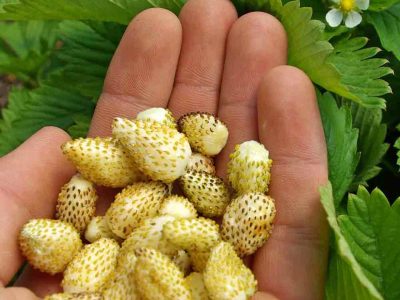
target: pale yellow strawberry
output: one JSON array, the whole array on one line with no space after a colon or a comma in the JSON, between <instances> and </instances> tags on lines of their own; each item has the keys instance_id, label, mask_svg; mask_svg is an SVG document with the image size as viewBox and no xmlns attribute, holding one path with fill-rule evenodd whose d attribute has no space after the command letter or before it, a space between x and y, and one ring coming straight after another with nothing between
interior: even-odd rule
<instances>
[{"instance_id":1,"label":"pale yellow strawberry","mask_svg":"<svg viewBox=\"0 0 400 300\"><path fill-rule=\"evenodd\" d=\"M228 129L224 123L214 116L208 113L202 113L190 113L181 117L178 122L180 130L186 135L193 150L208 156L215 156L223 149L227 142L228 138Z\"/></svg>"},{"instance_id":2,"label":"pale yellow strawberry","mask_svg":"<svg viewBox=\"0 0 400 300\"><path fill-rule=\"evenodd\" d=\"M228 188L221 178L211 174L201 171L200 172L194 171L189 171L179 179L180 185L185 195L194 205L198 212L207 217L214 217L221 216L224 212L230 200L230 196Z\"/></svg>"},{"instance_id":3,"label":"pale yellow strawberry","mask_svg":"<svg viewBox=\"0 0 400 300\"><path fill-rule=\"evenodd\" d=\"M103 300L103 297L101 293L56 293L58 294L53 294L45 297L44 300Z\"/></svg>"},{"instance_id":4,"label":"pale yellow strawberry","mask_svg":"<svg viewBox=\"0 0 400 300\"><path fill-rule=\"evenodd\" d=\"M111 280L107 283L103 292L103 300L139 300L136 290L134 279L133 272L126 274L118 274Z\"/></svg>"},{"instance_id":5,"label":"pale yellow strawberry","mask_svg":"<svg viewBox=\"0 0 400 300\"><path fill-rule=\"evenodd\" d=\"M64 271L68 264L80 250L82 246L82 244L79 233L71 224L59 220L39 219L33 219L24 225L19 234L19 245L22 253L27 259L31 266L43 272L54 274Z\"/></svg>"},{"instance_id":6,"label":"pale yellow strawberry","mask_svg":"<svg viewBox=\"0 0 400 300\"><path fill-rule=\"evenodd\" d=\"M56 219L58 219L70 223L81 233L83 232L94 215L96 208L96 203L98 198L94 184L82 177L82 176L78 174L73 176L69 182L63 186L59 194L56 209Z\"/></svg>"},{"instance_id":7,"label":"pale yellow strawberry","mask_svg":"<svg viewBox=\"0 0 400 300\"><path fill-rule=\"evenodd\" d=\"M129 251L120 251L117 260L117 264L116 273L119 274L123 274L121 273L128 274L132 272L133 272L136 265L137 259L135 252ZM123 249L126 250L127 248Z\"/></svg>"},{"instance_id":8,"label":"pale yellow strawberry","mask_svg":"<svg viewBox=\"0 0 400 300\"><path fill-rule=\"evenodd\" d=\"M251 255L260 247L264 244L269 237L271 232L276 212L274 201L272 198L261 193L248 193L235 198L228 206L224 215L221 228L221 237L226 241L230 242L234 247L239 256Z\"/></svg>"},{"instance_id":9,"label":"pale yellow strawberry","mask_svg":"<svg viewBox=\"0 0 400 300\"><path fill-rule=\"evenodd\" d=\"M216 171L213 159L202 154L198 153L193 153L189 160L186 170L198 171L202 171L215 175Z\"/></svg>"},{"instance_id":10,"label":"pale yellow strawberry","mask_svg":"<svg viewBox=\"0 0 400 300\"><path fill-rule=\"evenodd\" d=\"M204 251L188 250L188 252L192 265L194 271L202 273L204 270L208 261L211 249L207 251Z\"/></svg>"},{"instance_id":11,"label":"pale yellow strawberry","mask_svg":"<svg viewBox=\"0 0 400 300\"><path fill-rule=\"evenodd\" d=\"M175 218L184 218L188 219L197 217L197 212L194 206L187 198L181 196L173 195L166 198L163 202L160 208L159 213L161 215L167 215L171 216Z\"/></svg>"},{"instance_id":12,"label":"pale yellow strawberry","mask_svg":"<svg viewBox=\"0 0 400 300\"><path fill-rule=\"evenodd\" d=\"M190 257L186 251L181 249L176 253L172 259L172 260L178 267L184 275L188 274L191 268L191 261Z\"/></svg>"},{"instance_id":13,"label":"pale yellow strawberry","mask_svg":"<svg viewBox=\"0 0 400 300\"><path fill-rule=\"evenodd\" d=\"M171 216L159 216L146 219L136 228L132 232L123 243L121 248L120 255L124 255L124 254L129 252L133 253L136 249L143 248L152 248L157 250L167 255L172 256L176 254L179 249L178 247L171 243L165 238L163 236L163 229L164 225L176 219Z\"/></svg>"},{"instance_id":14,"label":"pale yellow strawberry","mask_svg":"<svg viewBox=\"0 0 400 300\"><path fill-rule=\"evenodd\" d=\"M66 156L76 167L81 175L95 184L115 188L120 187L124 187L132 183L143 179L143 175L138 170L133 160L119 143L115 139L109 138L81 138L64 143L62 147L63 152Z\"/></svg>"},{"instance_id":15,"label":"pale yellow strawberry","mask_svg":"<svg viewBox=\"0 0 400 300\"><path fill-rule=\"evenodd\" d=\"M269 157L269 153L262 144L255 141L247 141L235 147L235 151L231 154L227 172L229 182L235 191L240 194L255 192L265 193L268 189L271 174L270 172L272 161Z\"/></svg>"},{"instance_id":16,"label":"pale yellow strawberry","mask_svg":"<svg viewBox=\"0 0 400 300\"><path fill-rule=\"evenodd\" d=\"M85 239L90 242L92 243L101 238L110 238L116 240L117 242L121 242L121 238L114 234L109 227L107 222L104 216L97 216L93 218L92 218L87 227L85 233Z\"/></svg>"},{"instance_id":17,"label":"pale yellow strawberry","mask_svg":"<svg viewBox=\"0 0 400 300\"><path fill-rule=\"evenodd\" d=\"M204 283L209 295L209 298L215 300L240 299L248 299L256 293L257 289L257 282L250 269L248 269L237 255L232 245L226 242L221 242L216 246L212 250L203 275L204 277Z\"/></svg>"},{"instance_id":18,"label":"pale yellow strawberry","mask_svg":"<svg viewBox=\"0 0 400 300\"><path fill-rule=\"evenodd\" d=\"M164 198L168 195L168 187L164 184L160 182L139 182L127 187L118 194L116 196L115 200L107 211L105 216L108 224L113 233L120 237L125 239L144 219L152 217L156 215Z\"/></svg>"},{"instance_id":19,"label":"pale yellow strawberry","mask_svg":"<svg viewBox=\"0 0 400 300\"><path fill-rule=\"evenodd\" d=\"M209 300L208 293L206 289L204 284L203 275L200 273L196 272L192 272L190 275L185 278L185 280L190 288L193 300Z\"/></svg>"},{"instance_id":20,"label":"pale yellow strawberry","mask_svg":"<svg viewBox=\"0 0 400 300\"><path fill-rule=\"evenodd\" d=\"M151 300L155 299L160 300L192 300L189 288L185 282L183 273L178 268L171 260L169 257L154 249L149 249L144 248L136 250L136 254L138 258L135 269L134 274L135 281L137 285L137 289L140 296L145 300Z\"/></svg>"},{"instance_id":21,"label":"pale yellow strawberry","mask_svg":"<svg viewBox=\"0 0 400 300\"><path fill-rule=\"evenodd\" d=\"M185 169L192 153L189 143L186 137L175 129L169 127L163 124L149 120L137 120L131 121L127 119L116 118L113 123L113 136L121 142L133 157L139 169L153 180L158 180L167 183L171 183L185 173Z\"/></svg>"},{"instance_id":22,"label":"pale yellow strawberry","mask_svg":"<svg viewBox=\"0 0 400 300\"><path fill-rule=\"evenodd\" d=\"M218 224L214 220L203 218L197 218L195 219L177 219L164 225L163 234L170 242L183 249L193 251L207 251L217 244L220 239Z\"/></svg>"},{"instance_id":23,"label":"pale yellow strawberry","mask_svg":"<svg viewBox=\"0 0 400 300\"><path fill-rule=\"evenodd\" d=\"M87 245L75 256L66 269L64 273L64 277L61 284L65 292L73 293L88 292L101 292L104 288L106 283L113 278L115 272L119 247L118 243L112 239L102 238L92 243Z\"/></svg>"},{"instance_id":24,"label":"pale yellow strawberry","mask_svg":"<svg viewBox=\"0 0 400 300\"><path fill-rule=\"evenodd\" d=\"M151 108L141 112L137 115L136 119L139 120L149 120L161 123L171 128L175 129L177 128L177 124L170 110L156 107L157 108Z\"/></svg>"}]
</instances>

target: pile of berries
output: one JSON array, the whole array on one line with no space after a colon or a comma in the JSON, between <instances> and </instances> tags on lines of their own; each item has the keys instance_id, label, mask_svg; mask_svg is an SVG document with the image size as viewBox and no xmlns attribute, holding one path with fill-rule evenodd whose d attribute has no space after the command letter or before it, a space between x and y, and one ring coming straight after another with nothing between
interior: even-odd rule
<instances>
[{"instance_id":1,"label":"pile of berries","mask_svg":"<svg viewBox=\"0 0 400 300\"><path fill-rule=\"evenodd\" d=\"M136 299L215 300L248 299L257 291L257 282L250 269L246 267L241 258L254 253L270 236L276 212L273 198L267 196L271 164L268 151L256 141L248 141L236 146L228 164L227 185L221 178L217 177L212 157L220 153L228 139L228 129L222 121L210 114L204 113L191 113L181 117L177 123L169 110L159 108L152 108L138 114L135 120L116 118L112 125L113 138L82 138L67 142L62 147L63 152L79 171L62 189L58 197L55 219L33 219L22 227L19 237L19 242L22 253L33 267L49 274L63 273L62 287L65 292L48 296L47 300L66 299L95 299L132 300ZM95 216L97 196L96 185L122 189L103 216ZM223 217L220 225L214 220Z\"/></svg>"}]
</instances>

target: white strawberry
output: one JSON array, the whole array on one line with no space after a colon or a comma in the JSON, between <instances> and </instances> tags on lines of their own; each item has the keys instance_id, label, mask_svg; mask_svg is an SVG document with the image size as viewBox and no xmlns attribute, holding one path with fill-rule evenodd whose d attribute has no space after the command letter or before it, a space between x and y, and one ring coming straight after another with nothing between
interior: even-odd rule
<instances>
[{"instance_id":1,"label":"white strawberry","mask_svg":"<svg viewBox=\"0 0 400 300\"><path fill-rule=\"evenodd\" d=\"M85 233L85 239L91 243L92 243L101 238L108 238L115 239L118 243L119 241L120 243L121 239L113 233L109 227L107 222L104 216L97 216L93 218L92 218L87 227Z\"/></svg>"},{"instance_id":2,"label":"white strawberry","mask_svg":"<svg viewBox=\"0 0 400 300\"><path fill-rule=\"evenodd\" d=\"M45 297L44 300L103 300L103 296L99 293L57 293Z\"/></svg>"},{"instance_id":3,"label":"white strawberry","mask_svg":"<svg viewBox=\"0 0 400 300\"><path fill-rule=\"evenodd\" d=\"M103 292L103 300L140 300L136 292L136 288L134 280L133 272L125 274L118 274L111 280L107 283Z\"/></svg>"},{"instance_id":4,"label":"white strawberry","mask_svg":"<svg viewBox=\"0 0 400 300\"><path fill-rule=\"evenodd\" d=\"M73 176L69 182L63 186L59 194L56 209L56 218L66 222L70 223L81 233L83 232L95 213L96 207L96 202L98 197L94 186L95 185L78 174Z\"/></svg>"},{"instance_id":5,"label":"white strawberry","mask_svg":"<svg viewBox=\"0 0 400 300\"><path fill-rule=\"evenodd\" d=\"M205 287L202 273L192 272L190 275L185 278L185 280L190 288L193 300L209 300L208 293Z\"/></svg>"},{"instance_id":6,"label":"white strawberry","mask_svg":"<svg viewBox=\"0 0 400 300\"><path fill-rule=\"evenodd\" d=\"M197 217L197 212L194 206L187 198L181 196L173 195L166 198L163 202L160 208L159 213L161 215L167 215L171 216L175 218L184 218L188 219Z\"/></svg>"},{"instance_id":7,"label":"white strawberry","mask_svg":"<svg viewBox=\"0 0 400 300\"><path fill-rule=\"evenodd\" d=\"M160 182L139 182L127 187L118 194L116 196L115 200L107 211L105 216L108 224L113 233L120 237L125 239L144 219L152 217L156 215L164 198L168 195L168 187L164 184Z\"/></svg>"},{"instance_id":8,"label":"white strawberry","mask_svg":"<svg viewBox=\"0 0 400 300\"><path fill-rule=\"evenodd\" d=\"M131 121L127 119L116 118L113 123L113 136L121 142L133 157L139 169L153 180L158 180L167 183L171 183L185 173L186 166L192 153L189 143L186 137L178 131L160 123L148 120L137 120Z\"/></svg>"},{"instance_id":9,"label":"white strawberry","mask_svg":"<svg viewBox=\"0 0 400 300\"><path fill-rule=\"evenodd\" d=\"M190 257L186 251L181 249L181 250L178 251L172 259L172 260L175 264L181 271L184 275L188 274L191 268L191 261Z\"/></svg>"},{"instance_id":10,"label":"white strawberry","mask_svg":"<svg viewBox=\"0 0 400 300\"><path fill-rule=\"evenodd\" d=\"M223 149L227 142L228 138L228 130L225 124L217 118L208 113L202 113L190 113L181 117L178 122L180 130L188 137L191 147L196 151L208 156L215 156Z\"/></svg>"},{"instance_id":11,"label":"white strawberry","mask_svg":"<svg viewBox=\"0 0 400 300\"><path fill-rule=\"evenodd\" d=\"M215 167L213 159L202 154L198 153L193 153L189 160L186 170L198 171L202 171L215 175L216 173Z\"/></svg>"},{"instance_id":12,"label":"white strawberry","mask_svg":"<svg viewBox=\"0 0 400 300\"><path fill-rule=\"evenodd\" d=\"M116 267L119 248L118 243L112 239L102 238L92 243L87 245L75 256L66 269L64 273L64 277L61 284L65 292L73 293L88 292L101 292L104 288L106 283L113 278Z\"/></svg>"},{"instance_id":13,"label":"white strawberry","mask_svg":"<svg viewBox=\"0 0 400 300\"><path fill-rule=\"evenodd\" d=\"M59 220L39 219L33 219L24 225L19 235L19 243L22 254L26 257L31 266L43 272L51 274L59 273L64 271L68 264L80 250L82 246L82 244L79 233L71 224Z\"/></svg>"},{"instance_id":14,"label":"white strawberry","mask_svg":"<svg viewBox=\"0 0 400 300\"><path fill-rule=\"evenodd\" d=\"M144 299L171 300L192 300L189 288L185 282L183 273L178 268L171 260L169 257L153 249L142 248L137 250L136 254L138 258L134 273L134 277L137 284L137 289L140 296Z\"/></svg>"},{"instance_id":15,"label":"white strawberry","mask_svg":"<svg viewBox=\"0 0 400 300\"><path fill-rule=\"evenodd\" d=\"M227 172L228 179L234 190L239 194L254 192L264 193L268 190L268 186L270 181L270 172L272 161L269 157L269 153L262 144L255 141L247 141L235 147L235 151L231 154Z\"/></svg>"},{"instance_id":16,"label":"white strawberry","mask_svg":"<svg viewBox=\"0 0 400 300\"><path fill-rule=\"evenodd\" d=\"M248 193L235 198L228 206L224 215L221 228L221 235L224 240L230 242L234 247L239 256L243 256L252 254L260 247L264 244L269 237L271 232L276 212L274 201L272 198L261 193Z\"/></svg>"},{"instance_id":17,"label":"white strawberry","mask_svg":"<svg viewBox=\"0 0 400 300\"><path fill-rule=\"evenodd\" d=\"M248 269L234 251L233 246L226 242L221 242L216 246L212 250L204 272L204 283L209 295L210 299L216 300L237 299L248 299L256 293L257 289L257 282L250 269Z\"/></svg>"},{"instance_id":18,"label":"white strawberry","mask_svg":"<svg viewBox=\"0 0 400 300\"><path fill-rule=\"evenodd\" d=\"M184 194L194 205L197 210L204 216L211 217L221 216L224 212L230 200L230 196L228 188L222 179L214 175L201 171L200 172L194 171L189 171L178 180Z\"/></svg>"},{"instance_id":19,"label":"white strawberry","mask_svg":"<svg viewBox=\"0 0 400 300\"><path fill-rule=\"evenodd\" d=\"M136 118L138 120L149 120L161 123L171 128L175 129L177 128L177 124L170 110L162 108L151 108L146 110L139 113Z\"/></svg>"},{"instance_id":20,"label":"white strawberry","mask_svg":"<svg viewBox=\"0 0 400 300\"><path fill-rule=\"evenodd\" d=\"M176 254L178 250L178 248L163 237L163 231L164 225L176 219L171 216L159 216L157 217L149 218L144 220L138 227L134 229L123 243L121 248L120 255L124 255L126 253L131 252L133 253L136 249L143 248L152 248L157 250L167 255L172 256Z\"/></svg>"},{"instance_id":21,"label":"white strawberry","mask_svg":"<svg viewBox=\"0 0 400 300\"><path fill-rule=\"evenodd\" d=\"M135 265L136 267L137 258L135 254L135 252L129 251L120 251L118 255L116 273L119 274L128 274L134 271Z\"/></svg>"},{"instance_id":22,"label":"white strawberry","mask_svg":"<svg viewBox=\"0 0 400 300\"><path fill-rule=\"evenodd\" d=\"M192 266L194 271L202 273L204 270L206 266L210 254L210 250L204 251L192 250L188 250L188 252L191 262Z\"/></svg>"},{"instance_id":23,"label":"white strawberry","mask_svg":"<svg viewBox=\"0 0 400 300\"><path fill-rule=\"evenodd\" d=\"M138 170L133 160L123 148L115 139L109 138L80 138L75 140L67 142L62 145L63 152L66 156L75 166L81 175L95 184L115 188L120 187L124 187L136 181L142 180L143 176Z\"/></svg>"},{"instance_id":24,"label":"white strawberry","mask_svg":"<svg viewBox=\"0 0 400 300\"><path fill-rule=\"evenodd\" d=\"M197 218L195 219L177 219L164 225L163 234L170 242L183 249L193 251L209 251L220 239L218 223L210 219L202 218Z\"/></svg>"}]
</instances>

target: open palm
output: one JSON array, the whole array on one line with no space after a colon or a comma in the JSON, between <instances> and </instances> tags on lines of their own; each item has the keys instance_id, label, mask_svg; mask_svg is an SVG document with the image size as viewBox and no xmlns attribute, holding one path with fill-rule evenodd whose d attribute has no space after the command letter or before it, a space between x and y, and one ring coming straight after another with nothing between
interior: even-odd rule
<instances>
[{"instance_id":1,"label":"open palm","mask_svg":"<svg viewBox=\"0 0 400 300\"><path fill-rule=\"evenodd\" d=\"M256 254L250 262L258 280L260 293L254 299L318 299L322 298L327 254L327 230L324 213L319 202L318 186L327 182L326 148L314 89L309 79L299 70L285 65L287 49L284 29L275 18L265 13L255 12L239 17L229 0L189 0L178 18L167 10L153 9L142 12L130 24L112 61L90 130L90 136L106 136L111 134L111 121L116 116L133 117L140 111L150 107L168 107L176 117L191 111L203 111L216 114L227 124L230 134L228 144L216 161L219 176L224 176L229 153L233 150L234 145L247 140L258 140L266 146L273 160L270 194L276 200L277 216L273 233L268 242ZM70 138L60 130L53 128L44 128L12 153L0 159L0 299L36 299L32 292L24 288L2 289L22 264L23 260L18 249L17 236L22 225L32 218L53 217L58 191L75 171L62 155L59 146ZM59 276L49 276L28 268L18 282L40 296L59 290ZM98 209L99 214L104 211L107 201L103 201ZM111 195L105 191L102 198L110 201Z\"/></svg>"}]
</instances>

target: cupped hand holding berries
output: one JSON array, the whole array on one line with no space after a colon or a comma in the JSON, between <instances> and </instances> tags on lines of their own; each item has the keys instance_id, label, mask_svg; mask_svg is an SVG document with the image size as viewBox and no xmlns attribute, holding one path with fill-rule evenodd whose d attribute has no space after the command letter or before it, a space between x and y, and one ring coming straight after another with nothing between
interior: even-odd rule
<instances>
[{"instance_id":1,"label":"cupped hand holding berries","mask_svg":"<svg viewBox=\"0 0 400 300\"><path fill-rule=\"evenodd\" d=\"M142 12L131 22L111 63L90 131L91 136L111 136L111 123L115 116L134 117L139 112L151 107L168 107L176 118L192 111L202 111L215 114L226 123L229 130L228 144L216 159L217 173L224 178L229 155L236 144L249 140L258 140L267 148L273 161L270 195L275 199L277 211L273 235L249 262L258 280L259 291L253 299L322 299L327 261L328 238L324 212L319 201L318 187L327 182L327 162L324 136L313 85L304 73L295 68L286 66L287 42L283 27L275 18L265 13L253 12L239 18L232 4L227 0L189 0L178 17L165 10L153 9ZM62 155L59 146L70 138L66 134L56 128L46 128L37 133L16 150L0 160L0 285L5 286L21 266L23 259L18 248L17 237L22 226L30 219L52 217L59 189L76 172ZM27 288L0 288L0 299L33 299L58 290L60 277L43 274L28 268L16 284ZM107 198L108 190L99 198Z\"/></svg>"}]
</instances>

